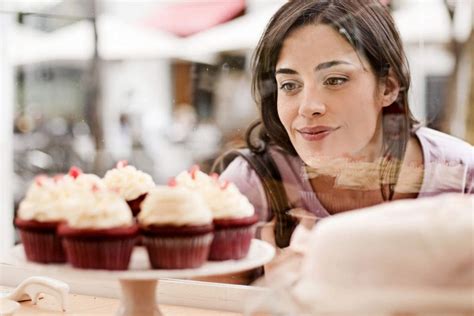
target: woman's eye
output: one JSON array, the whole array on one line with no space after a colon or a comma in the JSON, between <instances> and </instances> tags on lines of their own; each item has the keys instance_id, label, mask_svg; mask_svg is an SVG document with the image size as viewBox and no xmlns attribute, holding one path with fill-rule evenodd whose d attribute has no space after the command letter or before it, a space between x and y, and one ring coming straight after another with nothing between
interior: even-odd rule
<instances>
[{"instance_id":1,"label":"woman's eye","mask_svg":"<svg viewBox=\"0 0 474 316\"><path fill-rule=\"evenodd\" d=\"M337 77L331 77L333 78L328 78L324 83L325 85L334 86L338 86L343 84L349 80L347 78Z\"/></svg>"},{"instance_id":2,"label":"woman's eye","mask_svg":"<svg viewBox=\"0 0 474 316\"><path fill-rule=\"evenodd\" d=\"M288 82L286 83L284 83L280 85L280 90L289 91L287 92L295 90L297 87L298 86L294 83Z\"/></svg>"}]
</instances>

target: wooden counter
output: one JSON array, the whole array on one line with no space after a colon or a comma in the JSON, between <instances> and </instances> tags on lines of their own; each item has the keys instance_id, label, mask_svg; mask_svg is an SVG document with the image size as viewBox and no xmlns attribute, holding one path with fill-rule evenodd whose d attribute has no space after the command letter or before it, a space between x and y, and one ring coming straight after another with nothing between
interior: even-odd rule
<instances>
[{"instance_id":1,"label":"wooden counter","mask_svg":"<svg viewBox=\"0 0 474 316\"><path fill-rule=\"evenodd\" d=\"M260 287L198 281L183 278L196 277L191 274L174 274L176 278L167 278L169 274L163 273L161 277L158 271L149 271L145 269L138 274L139 279L150 281L159 279L158 285L154 294L160 309L166 315L240 315L248 310L269 311L274 309L268 299L270 293L268 289ZM64 282L69 285L71 295L70 311L63 315L90 314L114 315L120 304L119 300L123 291L128 298L135 297L142 298L142 296L127 295L137 293L136 284L124 286L119 280L135 280L136 273L125 271L121 274L108 273L104 271L92 271L85 273L60 265L47 266L35 264L27 264L18 256L13 256L13 250L21 248L14 248L11 252L0 257L0 286L14 288L27 278L34 276L41 276L53 278ZM29 302L23 303L20 315L26 315L35 311L34 315L49 315L62 314L53 297L45 296L39 305L41 311L46 308L47 313L37 313L38 309ZM260 256L250 253L248 262L240 262L249 268L255 266L263 260ZM233 271L229 268L222 270L222 266L209 264L208 271ZM148 285L146 292L148 294L146 306L153 305L153 294ZM253 252L260 254L262 245L257 243ZM136 255L134 263L143 263L142 257ZM231 267L235 269L235 264Z\"/></svg>"},{"instance_id":2,"label":"wooden counter","mask_svg":"<svg viewBox=\"0 0 474 316\"><path fill-rule=\"evenodd\" d=\"M271 306L271 302L266 299L266 290L258 287L229 284L172 279L162 279L159 284L157 292L157 301L162 312L166 315L242 315L246 307L245 302L250 298L257 298ZM68 313L63 314L54 298L44 295L38 304L39 308L32 306L31 302L22 302L22 308L16 315L114 315L119 305L120 290L119 281L86 279L52 271L41 275L65 281L70 287L70 298L69 302L70 306ZM36 276L40 274L22 267L0 262L0 288L14 288L27 278L32 276ZM271 310L263 305L261 310Z\"/></svg>"},{"instance_id":3,"label":"wooden counter","mask_svg":"<svg viewBox=\"0 0 474 316\"><path fill-rule=\"evenodd\" d=\"M21 308L13 315L18 316L42 315L40 316L53 315L85 315L92 316L96 315L111 316L115 315L120 303L118 299L100 297L83 295L69 294L69 307L67 312L63 313L57 301L52 296L46 295L41 295L37 305L33 305L31 301L21 302ZM161 312L166 316L182 315L193 316L197 315L222 316L233 316L242 314L233 312L196 308L167 305L160 305ZM7 288L0 286L1 290Z\"/></svg>"}]
</instances>

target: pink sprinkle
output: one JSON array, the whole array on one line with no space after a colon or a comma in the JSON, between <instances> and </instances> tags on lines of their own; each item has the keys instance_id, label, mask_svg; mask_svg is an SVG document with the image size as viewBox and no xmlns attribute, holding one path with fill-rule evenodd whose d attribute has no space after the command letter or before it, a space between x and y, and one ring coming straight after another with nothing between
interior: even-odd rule
<instances>
[{"instance_id":1,"label":"pink sprinkle","mask_svg":"<svg viewBox=\"0 0 474 316\"><path fill-rule=\"evenodd\" d=\"M195 179L196 174L200 169L199 165L193 165L189 171L189 173L190 173L193 180Z\"/></svg>"},{"instance_id":2,"label":"pink sprinkle","mask_svg":"<svg viewBox=\"0 0 474 316\"><path fill-rule=\"evenodd\" d=\"M53 178L54 182L58 182L63 179L64 175L65 174L55 174Z\"/></svg>"},{"instance_id":3,"label":"pink sprinkle","mask_svg":"<svg viewBox=\"0 0 474 316\"><path fill-rule=\"evenodd\" d=\"M173 177L174 178L170 178L168 182L168 186L171 187L176 187L177 185L176 179Z\"/></svg>"},{"instance_id":4,"label":"pink sprinkle","mask_svg":"<svg viewBox=\"0 0 474 316\"><path fill-rule=\"evenodd\" d=\"M100 190L98 186L94 183L94 185L93 183L91 190L92 188L92 192L98 192Z\"/></svg>"},{"instance_id":5,"label":"pink sprinkle","mask_svg":"<svg viewBox=\"0 0 474 316\"><path fill-rule=\"evenodd\" d=\"M72 166L69 171L69 175L75 179L80 175L83 173L81 169L75 166Z\"/></svg>"},{"instance_id":6,"label":"pink sprinkle","mask_svg":"<svg viewBox=\"0 0 474 316\"><path fill-rule=\"evenodd\" d=\"M48 178L47 175L42 174L37 176L34 179L35 183L39 186L41 187L46 179Z\"/></svg>"},{"instance_id":7,"label":"pink sprinkle","mask_svg":"<svg viewBox=\"0 0 474 316\"><path fill-rule=\"evenodd\" d=\"M126 160L121 160L117 162L116 167L118 168L122 168L128 165L128 161Z\"/></svg>"},{"instance_id":8,"label":"pink sprinkle","mask_svg":"<svg viewBox=\"0 0 474 316\"><path fill-rule=\"evenodd\" d=\"M213 173L209 176L215 181L217 181L219 177L220 176L216 173Z\"/></svg>"},{"instance_id":9,"label":"pink sprinkle","mask_svg":"<svg viewBox=\"0 0 474 316\"><path fill-rule=\"evenodd\" d=\"M229 187L230 182L226 180L223 180L220 185L220 189L223 190L227 189L228 185Z\"/></svg>"}]
</instances>

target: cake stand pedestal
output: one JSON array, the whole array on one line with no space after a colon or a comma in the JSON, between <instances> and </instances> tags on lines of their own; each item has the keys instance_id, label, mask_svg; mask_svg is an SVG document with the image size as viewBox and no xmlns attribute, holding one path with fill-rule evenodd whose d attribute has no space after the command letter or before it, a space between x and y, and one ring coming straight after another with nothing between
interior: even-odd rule
<instances>
[{"instance_id":1,"label":"cake stand pedestal","mask_svg":"<svg viewBox=\"0 0 474 316\"><path fill-rule=\"evenodd\" d=\"M42 264L27 262L22 245L15 246L12 251L12 255L15 265L27 268L41 274L51 271L77 275L82 278L89 278L99 280L118 280L121 287L121 305L117 313L118 316L155 316L162 315L157 304L157 287L161 278L171 278L186 279L195 277L214 276L239 272L252 269L263 265L269 262L275 254L273 246L261 240L253 239L251 243L249 253L245 258L238 260L216 261L209 261L199 268L191 269L177 269L173 270L163 269L151 269L145 247L135 247L128 270L120 271L99 270L77 269L68 264Z\"/></svg>"},{"instance_id":2,"label":"cake stand pedestal","mask_svg":"<svg viewBox=\"0 0 474 316\"><path fill-rule=\"evenodd\" d=\"M156 300L156 291L158 280L119 280L122 292L121 305L117 315L135 316L144 315L157 316L162 315L158 307Z\"/></svg>"}]
</instances>

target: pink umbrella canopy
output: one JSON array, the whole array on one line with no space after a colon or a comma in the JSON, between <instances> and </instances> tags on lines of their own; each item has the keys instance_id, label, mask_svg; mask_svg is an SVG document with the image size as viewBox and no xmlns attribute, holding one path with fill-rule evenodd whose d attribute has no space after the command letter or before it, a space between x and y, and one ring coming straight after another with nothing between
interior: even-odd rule
<instances>
[{"instance_id":1,"label":"pink umbrella canopy","mask_svg":"<svg viewBox=\"0 0 474 316\"><path fill-rule=\"evenodd\" d=\"M152 12L149 17L145 19L145 25L151 27L163 30L174 34L178 36L185 37L194 34L230 20L240 15L245 9L245 0L232 0L228 1L216 0L208 0L204 1L187 1L159 8Z\"/></svg>"}]
</instances>

